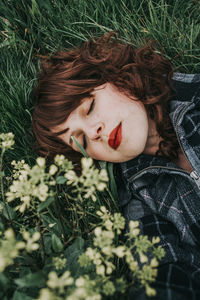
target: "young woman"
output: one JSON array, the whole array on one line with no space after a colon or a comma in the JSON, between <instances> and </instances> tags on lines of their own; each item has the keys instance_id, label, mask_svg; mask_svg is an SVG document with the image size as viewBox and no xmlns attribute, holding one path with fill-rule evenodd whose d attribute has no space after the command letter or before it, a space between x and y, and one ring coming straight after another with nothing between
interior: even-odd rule
<instances>
[{"instance_id":1,"label":"young woman","mask_svg":"<svg viewBox=\"0 0 200 300\"><path fill-rule=\"evenodd\" d=\"M110 34L102 37L95 41L90 40L77 49L57 53L44 61L38 85L35 91L35 108L33 116L33 130L37 140L39 153L48 156L53 156L57 153L62 153L75 162L79 161L81 156L79 148L72 138L73 135L84 149L88 155L96 160L102 160L115 163L115 170L119 196L119 204L127 221L132 219L140 222L141 234L160 237L160 243L165 250L166 254L159 266L157 280L155 284L157 291L156 299L200 299L200 113L200 75L173 74L173 69L169 61L155 51L150 44L139 49L127 44L122 44ZM131 299L147 299L142 291L139 295L131 295Z\"/></svg>"}]
</instances>

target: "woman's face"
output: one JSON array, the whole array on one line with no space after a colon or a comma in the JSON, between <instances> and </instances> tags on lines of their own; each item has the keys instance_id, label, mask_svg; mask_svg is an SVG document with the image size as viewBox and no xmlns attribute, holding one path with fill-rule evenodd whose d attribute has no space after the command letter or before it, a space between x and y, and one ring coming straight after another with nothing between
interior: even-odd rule
<instances>
[{"instance_id":1,"label":"woman's face","mask_svg":"<svg viewBox=\"0 0 200 300\"><path fill-rule=\"evenodd\" d=\"M83 147L89 156L95 159L113 162L120 162L127 161L139 155L144 151L148 136L148 120L146 111L143 104L140 101L134 100L119 92L115 86L109 83L107 83L96 88L92 94L93 96L90 98L83 99L80 105L72 112L64 123L56 127L56 131L68 128L67 132L61 135L62 140L76 151L80 152L79 148L75 144L70 137L74 136Z\"/></svg>"}]
</instances>

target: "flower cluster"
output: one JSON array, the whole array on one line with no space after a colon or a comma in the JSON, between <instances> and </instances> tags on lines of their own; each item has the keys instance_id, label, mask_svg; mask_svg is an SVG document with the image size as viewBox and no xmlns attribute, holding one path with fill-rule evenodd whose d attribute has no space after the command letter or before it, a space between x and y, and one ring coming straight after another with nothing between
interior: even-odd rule
<instances>
[{"instance_id":1,"label":"flower cluster","mask_svg":"<svg viewBox=\"0 0 200 300\"><path fill-rule=\"evenodd\" d=\"M159 243L159 238L153 238L152 241L148 240L147 236L140 235L139 222L137 221L130 221L129 226L129 232L126 234L128 238L126 244L122 245L115 245L115 235L121 233L125 226L125 221L120 213L116 213L111 217L105 207L101 207L97 213L103 221L101 226L96 227L94 231L94 243L95 248L87 248L86 252L80 256L79 261L80 265L85 267L92 262L96 267L96 273L104 278L105 281L110 276L115 269L115 265L113 263L114 255L120 258L124 258L129 267L132 272L133 280L136 278L140 279L141 285L145 287L147 295L152 296L155 294L155 290L150 287L150 283L156 280L158 262L164 255L164 250L159 246L155 249L155 244ZM150 259L147 255L147 253L153 253L153 257Z\"/></svg>"},{"instance_id":2,"label":"flower cluster","mask_svg":"<svg viewBox=\"0 0 200 300\"><path fill-rule=\"evenodd\" d=\"M27 252L31 252L37 250L39 248L39 244L37 243L36 243L40 238L40 233L38 232L34 232L31 238L29 231L28 233L28 231L24 231L23 233L22 231L22 235L26 243L24 245Z\"/></svg>"},{"instance_id":3,"label":"flower cluster","mask_svg":"<svg viewBox=\"0 0 200 300\"><path fill-rule=\"evenodd\" d=\"M82 173L80 177L77 176L76 173L72 170L68 172L64 175L67 180L67 185L72 185L74 186L76 191L80 194L86 199L91 197L93 201L96 201L96 190L101 191L102 191L107 187L108 177L107 173L105 169L101 169L101 170L96 169L91 158L82 158L81 162L82 166Z\"/></svg>"},{"instance_id":4,"label":"flower cluster","mask_svg":"<svg viewBox=\"0 0 200 300\"><path fill-rule=\"evenodd\" d=\"M18 179L23 180L28 174L30 170L30 168L28 164L26 164L24 160L18 161L17 163L14 159L11 163L12 167L13 165L13 170L12 174L13 178L17 180Z\"/></svg>"},{"instance_id":5,"label":"flower cluster","mask_svg":"<svg viewBox=\"0 0 200 300\"><path fill-rule=\"evenodd\" d=\"M100 290L96 281L91 279L90 279L88 275L86 275L79 277L75 282L75 288L73 292L69 295L67 296L65 300L85 300L83 299L92 300L101 300L102 298L100 294Z\"/></svg>"},{"instance_id":6,"label":"flower cluster","mask_svg":"<svg viewBox=\"0 0 200 300\"><path fill-rule=\"evenodd\" d=\"M53 260L53 265L55 266L56 270L61 270L65 267L67 262L66 258L58 257L54 257Z\"/></svg>"},{"instance_id":7,"label":"flower cluster","mask_svg":"<svg viewBox=\"0 0 200 300\"><path fill-rule=\"evenodd\" d=\"M135 221L130 221L129 226L129 232L126 234L128 238L126 243L119 245L117 241L117 237L125 228L125 220L119 212L111 215L103 205L96 213L101 219L101 224L94 229L94 236L92 245L85 250L84 254L80 255L78 261L83 270L85 268L85 273L75 279L71 275L70 271L65 271L62 275L58 276L56 272L50 272L47 284L47 288L41 290L38 300L46 299L82 300L86 299L91 300L101 300L103 296L111 296L118 292L123 292L127 284L123 278L114 278L114 272L116 268L114 261L123 257L132 273L132 284L137 281L146 289L146 293L149 297L155 295L155 290L149 286L156 278L157 272L158 260L162 258L164 254L162 248L157 247L157 253L154 253L154 245L160 242L159 238L154 237L151 241L145 236L140 235L139 222ZM90 276L87 272L88 269L95 268L96 272L92 272ZM59 259L54 258L55 263L59 262Z\"/></svg>"},{"instance_id":8,"label":"flower cluster","mask_svg":"<svg viewBox=\"0 0 200 300\"><path fill-rule=\"evenodd\" d=\"M4 236L1 240L0 245L0 272L3 272L6 267L12 264L13 264L14 258L16 258L18 256L19 252L19 250L24 249L25 245L24 242L18 241L16 239L13 230L10 228L5 231Z\"/></svg>"},{"instance_id":9,"label":"flower cluster","mask_svg":"<svg viewBox=\"0 0 200 300\"><path fill-rule=\"evenodd\" d=\"M120 213L116 213L112 216L103 205L98 212L97 210L97 215L99 215L102 220L102 225L95 228L94 233L95 237L94 238L94 244L95 248L90 248L92 247L87 248L86 252L79 258L79 262L81 266L86 266L89 262L93 262L96 267L96 273L101 276L105 277L112 274L115 269L115 265L113 263L114 254L115 255L121 258L125 255L125 246L115 246L115 239L116 235L120 234L123 229L124 229L125 225L125 221L123 217L122 217Z\"/></svg>"},{"instance_id":10,"label":"flower cluster","mask_svg":"<svg viewBox=\"0 0 200 300\"><path fill-rule=\"evenodd\" d=\"M0 148L1 148L3 152L8 149L12 147L14 144L14 134L10 132L8 133L1 133L0 136Z\"/></svg>"},{"instance_id":11,"label":"flower cluster","mask_svg":"<svg viewBox=\"0 0 200 300\"><path fill-rule=\"evenodd\" d=\"M63 276L58 277L56 272L53 271L49 273L49 278L47 282L47 286L52 289L57 289L60 294L64 293L64 288L67 286L71 286L74 281L74 279L70 276L70 272L69 271L65 271L62 275Z\"/></svg>"},{"instance_id":12,"label":"flower cluster","mask_svg":"<svg viewBox=\"0 0 200 300\"><path fill-rule=\"evenodd\" d=\"M25 163L21 162L17 164L14 162L14 166L17 166L17 174L19 175L18 179L14 180L11 185L8 192L6 194L8 202L12 201L16 199L20 199L21 201L20 205L15 208L18 210L22 213L28 208L29 208L31 204L31 199L33 202L36 198L41 201L45 201L51 194L49 190L49 184L55 185L55 181L53 180L50 181L50 177L51 175L45 172L45 158L39 157L36 161L37 164L31 168ZM19 168L20 165L20 170Z\"/></svg>"}]
</instances>

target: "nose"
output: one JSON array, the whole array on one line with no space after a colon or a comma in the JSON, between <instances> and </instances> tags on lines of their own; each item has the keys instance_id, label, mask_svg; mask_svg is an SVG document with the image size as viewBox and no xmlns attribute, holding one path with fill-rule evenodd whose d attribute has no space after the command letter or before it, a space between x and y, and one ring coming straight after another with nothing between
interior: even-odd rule
<instances>
[{"instance_id":1,"label":"nose","mask_svg":"<svg viewBox=\"0 0 200 300\"><path fill-rule=\"evenodd\" d=\"M95 125L91 126L91 125L89 126L87 131L86 134L88 135L89 139L94 140L99 140L102 136L103 131L104 127L104 124L101 122L96 123Z\"/></svg>"}]
</instances>

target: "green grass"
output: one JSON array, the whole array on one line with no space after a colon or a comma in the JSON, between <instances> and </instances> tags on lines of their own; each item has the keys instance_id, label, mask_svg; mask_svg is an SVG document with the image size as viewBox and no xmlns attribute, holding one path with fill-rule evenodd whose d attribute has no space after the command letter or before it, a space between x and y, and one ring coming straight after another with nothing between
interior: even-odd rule
<instances>
[{"instance_id":1,"label":"green grass","mask_svg":"<svg viewBox=\"0 0 200 300\"><path fill-rule=\"evenodd\" d=\"M60 0L46 0L42 1L36 0L1 0L0 5L0 29L1 33L0 48L0 97L1 101L0 110L1 117L0 132L12 131L15 135L16 139L15 152L9 154L8 160L26 158L29 163L33 161L34 155L32 148L31 118L32 108L31 91L37 80L38 60L41 55L49 54L59 49L73 47L86 40L91 36L96 36L112 30L119 31L122 40L141 47L147 39L152 39L158 42L158 48L162 47L167 58L173 59L174 69L181 72L193 73L200 71L200 2L196 0L164 0L117 0L100 0L96 1L86 0L72 0L68 1Z\"/></svg>"}]
</instances>

